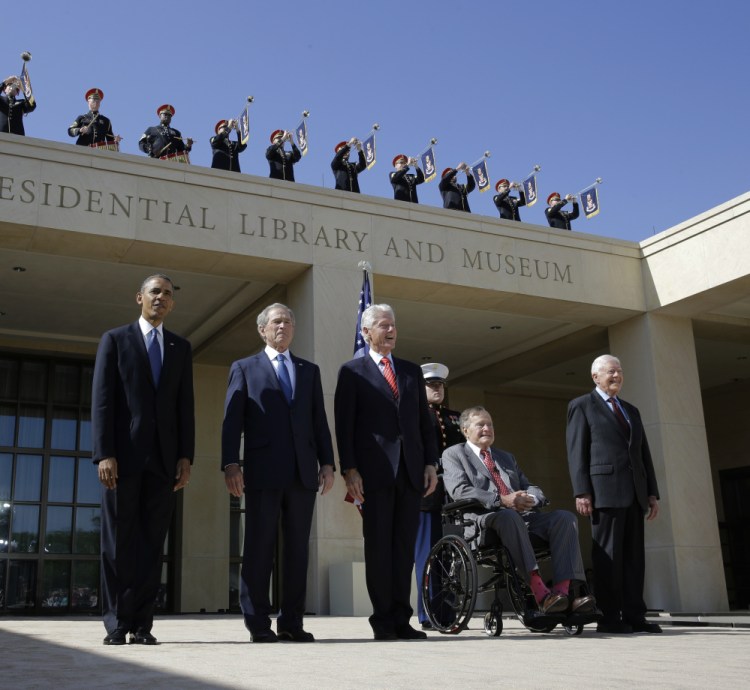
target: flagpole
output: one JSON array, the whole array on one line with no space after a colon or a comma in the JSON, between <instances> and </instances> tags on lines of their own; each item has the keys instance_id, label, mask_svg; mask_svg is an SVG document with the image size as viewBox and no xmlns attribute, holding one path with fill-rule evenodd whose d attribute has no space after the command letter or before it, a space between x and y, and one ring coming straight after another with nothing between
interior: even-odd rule
<instances>
[{"instance_id":1,"label":"flagpole","mask_svg":"<svg viewBox=\"0 0 750 690\"><path fill-rule=\"evenodd\" d=\"M579 191L575 196L578 197L585 191L602 183L602 178L598 177L593 184L588 185Z\"/></svg>"}]
</instances>

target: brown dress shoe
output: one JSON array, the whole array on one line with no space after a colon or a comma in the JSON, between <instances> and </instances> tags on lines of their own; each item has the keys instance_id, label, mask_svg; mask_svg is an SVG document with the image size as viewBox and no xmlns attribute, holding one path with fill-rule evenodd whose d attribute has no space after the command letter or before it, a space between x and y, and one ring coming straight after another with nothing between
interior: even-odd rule
<instances>
[{"instance_id":1,"label":"brown dress shoe","mask_svg":"<svg viewBox=\"0 0 750 690\"><path fill-rule=\"evenodd\" d=\"M568 609L569 603L567 596L551 592L545 597L543 601L539 603L539 609L542 614L564 613Z\"/></svg>"},{"instance_id":2,"label":"brown dress shoe","mask_svg":"<svg viewBox=\"0 0 750 690\"><path fill-rule=\"evenodd\" d=\"M571 606L571 613L575 614L586 613L590 613L596 611L596 602L595 597L591 595L587 595L573 599Z\"/></svg>"}]
</instances>

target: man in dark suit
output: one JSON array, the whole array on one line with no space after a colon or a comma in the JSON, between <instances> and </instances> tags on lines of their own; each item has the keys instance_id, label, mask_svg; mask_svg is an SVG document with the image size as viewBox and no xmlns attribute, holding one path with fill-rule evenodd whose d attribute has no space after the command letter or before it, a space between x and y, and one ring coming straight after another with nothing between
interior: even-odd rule
<instances>
[{"instance_id":1,"label":"man in dark suit","mask_svg":"<svg viewBox=\"0 0 750 690\"><path fill-rule=\"evenodd\" d=\"M520 221L520 216L518 208L526 204L525 194L518 183L512 183L507 179L502 179L497 182L495 189L498 193L492 198L499 212L502 219ZM519 189L519 198L510 196L510 192L512 188Z\"/></svg>"},{"instance_id":2,"label":"man in dark suit","mask_svg":"<svg viewBox=\"0 0 750 690\"><path fill-rule=\"evenodd\" d=\"M439 190L442 196L443 202L443 208L447 209L460 210L471 213L468 201L468 194L475 189L476 183L468 165L462 161L456 168L447 168L443 170L439 186ZM464 171L466 175L466 184L459 184L457 181L457 175L459 171Z\"/></svg>"},{"instance_id":3,"label":"man in dark suit","mask_svg":"<svg viewBox=\"0 0 750 690\"><path fill-rule=\"evenodd\" d=\"M362 356L348 361L339 371L334 404L336 433L340 463L349 494L362 503L366 580L373 611L370 621L376 640L417 639L426 637L425 633L412 628L409 623L413 611L410 604L411 575L421 496L433 493L437 483L437 452L421 369L416 364L392 357L397 335L394 312L386 303L368 307L361 316L361 332L370 349Z\"/></svg>"},{"instance_id":4,"label":"man in dark suit","mask_svg":"<svg viewBox=\"0 0 750 690\"><path fill-rule=\"evenodd\" d=\"M125 645L127 633L132 633L131 644L157 644L156 638L151 634L155 601L160 582L162 549L172 516L176 492L189 483L194 447L194 407L191 345L188 341L164 329L162 323L173 307L173 284L166 275L153 275L145 279L135 298L142 312L138 321L107 332L102 336L95 362L92 391L92 414L93 457L103 489L101 512L102 602L107 645Z\"/></svg>"},{"instance_id":5,"label":"man in dark suit","mask_svg":"<svg viewBox=\"0 0 750 690\"><path fill-rule=\"evenodd\" d=\"M335 178L335 189L350 191L356 193L360 193L360 189L358 179L358 174L366 169L367 165L361 143L357 138L353 138L347 142L343 141L337 144L335 148L335 155L331 163L331 167ZM356 147L358 154L357 163L349 162L349 156L351 149Z\"/></svg>"},{"instance_id":6,"label":"man in dark suit","mask_svg":"<svg viewBox=\"0 0 750 690\"><path fill-rule=\"evenodd\" d=\"M240 498L244 489L246 506L244 547L240 599L245 622L253 642L274 642L278 639L297 642L313 642L314 636L303 629L308 561L308 545L316 493L327 494L334 482L334 454L326 416L319 368L313 363L291 355L289 348L294 335L294 314L287 306L278 303L267 306L257 317L258 331L266 346L262 352L233 363L230 372L222 434L222 467L229 493ZM277 634L271 630L269 590L279 519L281 523L283 546L281 609L277 622ZM240 468L240 444L244 433L243 469Z\"/></svg>"},{"instance_id":7,"label":"man in dark suit","mask_svg":"<svg viewBox=\"0 0 750 690\"><path fill-rule=\"evenodd\" d=\"M562 200L559 193L553 192L548 197L547 201L548 207L545 211L545 215L548 221L549 226L554 228L572 231L571 221L579 217L579 206L575 195L569 194ZM563 207L570 201L572 202L572 211L562 211Z\"/></svg>"},{"instance_id":8,"label":"man in dark suit","mask_svg":"<svg viewBox=\"0 0 750 690\"><path fill-rule=\"evenodd\" d=\"M193 142L192 138L183 139L180 131L171 127L172 118L176 112L174 107L169 104L163 104L157 110L157 114L160 120L160 125L147 128L140 138L138 144L139 148L151 158L169 158L177 154L185 154L191 151Z\"/></svg>"},{"instance_id":9,"label":"man in dark suit","mask_svg":"<svg viewBox=\"0 0 750 690\"><path fill-rule=\"evenodd\" d=\"M266 149L266 159L268 160L270 169L269 177L273 179L277 179L289 181L295 181L294 172L294 165L301 160L302 154L294 142L292 132L279 129L273 132L270 136L271 145ZM292 150L287 150L283 147L285 142L289 142Z\"/></svg>"},{"instance_id":10,"label":"man in dark suit","mask_svg":"<svg viewBox=\"0 0 750 690\"><path fill-rule=\"evenodd\" d=\"M392 160L395 171L390 173L390 179L394 192L394 199L415 203L418 203L418 198L416 186L423 183L425 178L424 174L419 167L418 162L416 158L410 158L403 154L399 154ZM415 173L409 173L409 166L414 166Z\"/></svg>"},{"instance_id":11,"label":"man in dark suit","mask_svg":"<svg viewBox=\"0 0 750 690\"><path fill-rule=\"evenodd\" d=\"M595 612L596 602L591 595L574 597L571 592L571 581L586 581L578 540L577 522L574 514L564 510L538 511L549 502L540 488L530 483L511 453L490 447L494 441L494 429L491 416L483 407L476 406L462 411L459 422L467 443L453 446L442 454L445 488L453 500L474 499L482 504L484 511L467 516L472 524L467 527L467 537L471 538L477 529L493 529L510 553L516 568L529 584L542 614L566 613L579 614ZM551 592L541 578L529 534L535 535L550 545L553 574Z\"/></svg>"},{"instance_id":12,"label":"man in dark suit","mask_svg":"<svg viewBox=\"0 0 750 690\"><path fill-rule=\"evenodd\" d=\"M23 92L21 79L16 76L8 76L0 85L0 131L24 136L25 132L23 120L24 115L35 110L36 102L33 94L27 99ZM24 97L16 100L16 95L20 92Z\"/></svg>"},{"instance_id":13,"label":"man in dark suit","mask_svg":"<svg viewBox=\"0 0 750 690\"><path fill-rule=\"evenodd\" d=\"M661 632L659 625L647 621L643 590L645 571L644 540L644 514L649 521L657 517L659 495L650 451L638 408L618 398L623 380L623 372L619 360L611 355L604 355L593 361L591 371L596 387L594 391L571 401L568 408L567 435L568 462L578 513L591 517L593 543L592 558L595 582L595 592L604 616L598 626L598 631L606 633Z\"/></svg>"},{"instance_id":14,"label":"man in dark suit","mask_svg":"<svg viewBox=\"0 0 750 690\"><path fill-rule=\"evenodd\" d=\"M237 120L225 120L223 119L215 124L215 136L211 137L210 142L212 150L212 168L236 172L241 173L239 154L246 150L247 145L242 143L238 124ZM237 130L237 142L231 141L230 134L232 129Z\"/></svg>"},{"instance_id":15,"label":"man in dark suit","mask_svg":"<svg viewBox=\"0 0 750 690\"><path fill-rule=\"evenodd\" d=\"M75 119L68 129L69 136L77 137L76 145L93 147L110 145L116 149L122 137L113 133L111 121L99 111L104 92L97 88L93 88L86 91L85 98L89 106L89 112L79 116Z\"/></svg>"}]
</instances>

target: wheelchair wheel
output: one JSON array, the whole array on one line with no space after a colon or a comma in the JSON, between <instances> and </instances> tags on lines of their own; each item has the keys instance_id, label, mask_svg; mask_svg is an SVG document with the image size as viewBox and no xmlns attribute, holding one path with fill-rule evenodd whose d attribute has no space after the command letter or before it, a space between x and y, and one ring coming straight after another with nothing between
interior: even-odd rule
<instances>
[{"instance_id":1,"label":"wheelchair wheel","mask_svg":"<svg viewBox=\"0 0 750 690\"><path fill-rule=\"evenodd\" d=\"M467 627L475 606L477 591L477 569L475 560L468 545L464 539L456 535L446 535L435 544L428 557L422 578L422 589L421 594L426 614L434 628L442 633L457 634Z\"/></svg>"},{"instance_id":2,"label":"wheelchair wheel","mask_svg":"<svg viewBox=\"0 0 750 690\"><path fill-rule=\"evenodd\" d=\"M484 619L484 630L487 635L491 637L498 637L502 634L503 625L502 616L495 612L491 611L486 613Z\"/></svg>"},{"instance_id":3,"label":"wheelchair wheel","mask_svg":"<svg viewBox=\"0 0 750 690\"><path fill-rule=\"evenodd\" d=\"M584 629L584 625L579 624L577 625L564 625L562 626L566 633L570 636L578 636L582 634Z\"/></svg>"}]
</instances>

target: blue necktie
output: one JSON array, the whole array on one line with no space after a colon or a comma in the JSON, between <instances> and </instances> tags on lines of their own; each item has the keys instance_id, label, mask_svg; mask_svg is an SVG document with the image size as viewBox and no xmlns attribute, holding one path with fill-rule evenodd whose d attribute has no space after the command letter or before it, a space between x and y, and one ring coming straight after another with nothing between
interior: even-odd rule
<instances>
[{"instance_id":1,"label":"blue necktie","mask_svg":"<svg viewBox=\"0 0 750 690\"><path fill-rule=\"evenodd\" d=\"M149 334L150 340L148 347L148 355L151 367L154 383L158 386L162 365L162 359L158 339L158 331L155 327Z\"/></svg>"},{"instance_id":2,"label":"blue necktie","mask_svg":"<svg viewBox=\"0 0 750 690\"><path fill-rule=\"evenodd\" d=\"M278 363L277 373L282 390L288 402L291 403L293 396L293 391L290 376L286 366L284 355L279 354L276 359Z\"/></svg>"}]
</instances>

